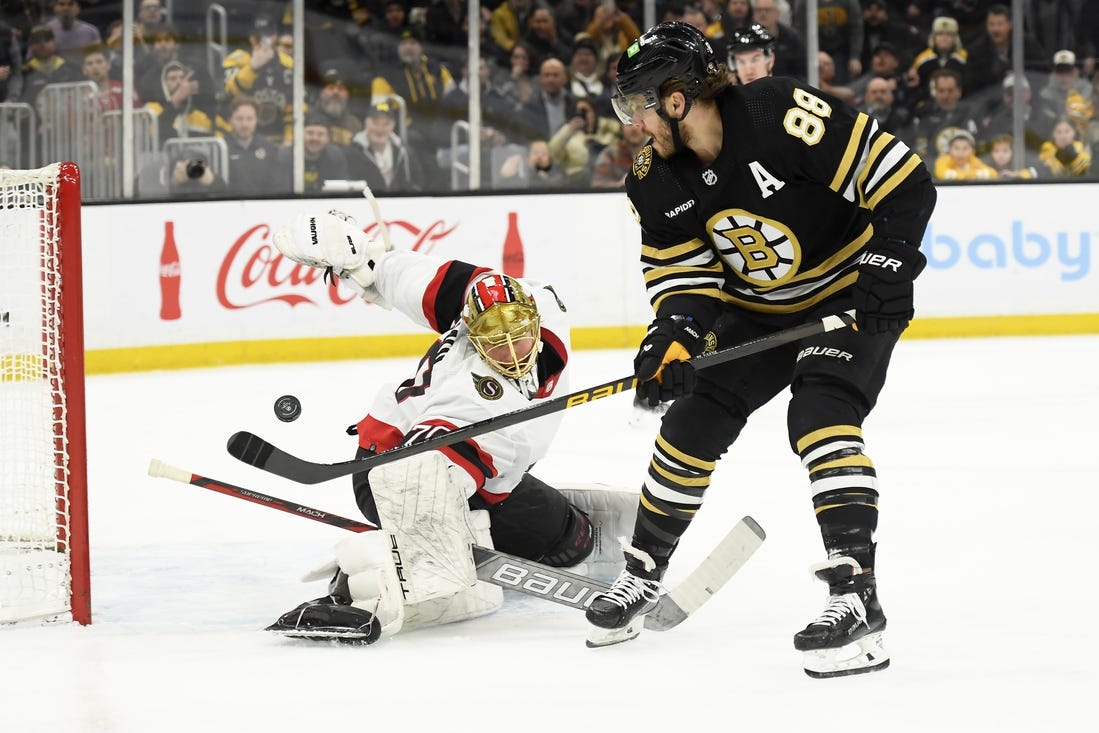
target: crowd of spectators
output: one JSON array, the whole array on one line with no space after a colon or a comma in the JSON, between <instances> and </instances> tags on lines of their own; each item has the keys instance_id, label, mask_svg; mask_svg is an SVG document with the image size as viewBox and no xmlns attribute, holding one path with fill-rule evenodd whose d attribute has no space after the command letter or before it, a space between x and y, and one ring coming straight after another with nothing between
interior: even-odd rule
<instances>
[{"instance_id":1,"label":"crowd of spectators","mask_svg":"<svg viewBox=\"0 0 1099 733\"><path fill-rule=\"evenodd\" d=\"M294 54L289 2L230 2L228 45L211 55L204 2L176 3L170 16L161 0L136 0L132 103L153 113L160 144L191 138L220 138L228 153L228 168L221 176L174 148L159 175L173 196L199 191L229 195L277 194L291 190L293 126L299 114L304 121L305 188L317 192L334 182L365 180L374 190L401 192L451 191L455 167L468 162L470 143L460 133L469 107L467 0L306 0L305 49L306 107L296 111L293 104ZM1099 145L1099 0L1025 0L1024 77L1014 79L1011 7L985 0L817 0L818 86L867 114L919 152L936 179L967 181L1095 176L1091 155ZM635 128L623 129L611 107L617 58L643 28L641 0L486 0L480 4L482 58L479 65L482 186L500 189L544 188L617 189L644 142ZM0 0L0 102L33 105L48 84L94 81L100 111L122 109L122 2L83 0ZM729 41L739 31L758 23L772 38L770 73L806 78L805 0L657 0L657 20L682 19L706 33L721 60L731 59ZM1015 95L1022 95L1024 159L1015 161ZM20 141L0 140L0 166L9 150Z\"/></svg>"}]
</instances>

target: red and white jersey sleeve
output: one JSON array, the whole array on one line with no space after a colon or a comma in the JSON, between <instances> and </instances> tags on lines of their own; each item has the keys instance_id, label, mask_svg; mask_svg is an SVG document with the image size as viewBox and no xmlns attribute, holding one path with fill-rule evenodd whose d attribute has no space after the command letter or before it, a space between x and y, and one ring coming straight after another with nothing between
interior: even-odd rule
<instances>
[{"instance_id":1,"label":"red and white jersey sleeve","mask_svg":"<svg viewBox=\"0 0 1099 733\"><path fill-rule=\"evenodd\" d=\"M566 316L554 292L539 284L523 280L523 284L535 299L542 319L541 349L536 369L521 381L505 378L491 368L476 352L458 318L467 286L475 276L492 270L408 252L391 251L382 257L375 266L375 285L391 306L419 323L442 333L418 364L415 373L399 384L389 384L379 390L369 414L358 424L360 446L380 452L404 443L413 443L447 431L527 407L568 391L569 330ZM561 412L480 435L444 448L440 452L471 476L477 493L492 504L506 497L531 465L545 456L563 416Z\"/></svg>"}]
</instances>

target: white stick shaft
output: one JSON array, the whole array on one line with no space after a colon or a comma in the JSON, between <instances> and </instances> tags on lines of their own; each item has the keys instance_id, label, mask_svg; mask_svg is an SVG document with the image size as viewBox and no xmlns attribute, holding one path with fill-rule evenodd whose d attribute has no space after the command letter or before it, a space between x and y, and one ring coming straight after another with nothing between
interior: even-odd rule
<instances>
[{"instance_id":1,"label":"white stick shaft","mask_svg":"<svg viewBox=\"0 0 1099 733\"><path fill-rule=\"evenodd\" d=\"M364 183L363 194L371 207L374 217L382 233L383 241L388 249L392 249L392 245L387 224L381 214L380 207L369 186Z\"/></svg>"}]
</instances>

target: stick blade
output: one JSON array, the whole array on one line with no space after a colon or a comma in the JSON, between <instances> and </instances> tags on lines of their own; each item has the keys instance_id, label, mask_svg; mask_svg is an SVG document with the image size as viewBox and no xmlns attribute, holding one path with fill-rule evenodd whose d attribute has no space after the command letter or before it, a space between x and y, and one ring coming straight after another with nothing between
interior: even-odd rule
<instances>
[{"instance_id":1,"label":"stick blade","mask_svg":"<svg viewBox=\"0 0 1099 733\"><path fill-rule=\"evenodd\" d=\"M698 567L682 582L662 597L656 608L645 616L645 628L654 631L666 631L677 626L706 602L741 568L762 544L766 534L760 525L750 516L744 516L733 528Z\"/></svg>"},{"instance_id":2,"label":"stick blade","mask_svg":"<svg viewBox=\"0 0 1099 733\"><path fill-rule=\"evenodd\" d=\"M261 469L265 467L274 447L263 439L249 432L241 431L233 434L227 442L227 451L233 457L247 464Z\"/></svg>"}]
</instances>

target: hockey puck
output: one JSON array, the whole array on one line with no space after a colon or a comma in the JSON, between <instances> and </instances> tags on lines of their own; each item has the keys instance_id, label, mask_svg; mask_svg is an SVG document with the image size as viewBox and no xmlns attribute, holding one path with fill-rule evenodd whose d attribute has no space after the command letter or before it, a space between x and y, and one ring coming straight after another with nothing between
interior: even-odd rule
<instances>
[{"instance_id":1,"label":"hockey puck","mask_svg":"<svg viewBox=\"0 0 1099 733\"><path fill-rule=\"evenodd\" d=\"M284 422L291 422L297 419L301 415L302 409L300 401L294 395L285 395L278 398L274 404L274 412L278 419Z\"/></svg>"}]
</instances>

